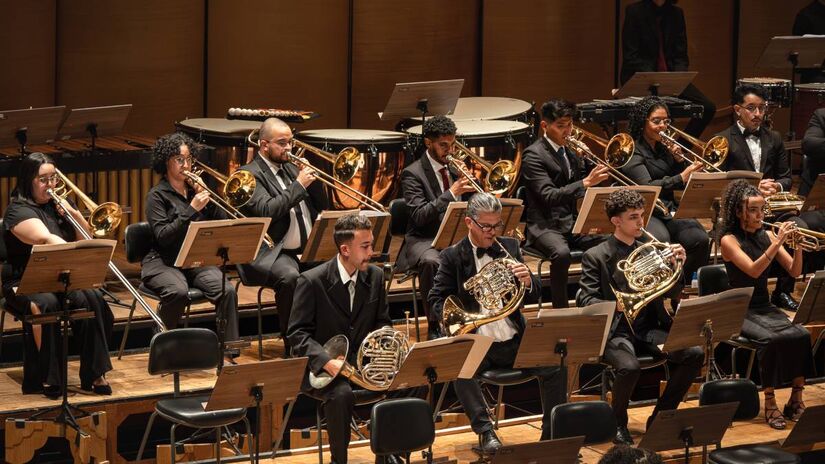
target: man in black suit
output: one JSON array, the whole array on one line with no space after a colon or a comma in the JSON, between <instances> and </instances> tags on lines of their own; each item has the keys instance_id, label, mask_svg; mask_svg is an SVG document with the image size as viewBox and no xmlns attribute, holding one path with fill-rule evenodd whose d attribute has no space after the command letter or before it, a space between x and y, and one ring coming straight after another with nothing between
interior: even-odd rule
<instances>
[{"instance_id":1,"label":"man in black suit","mask_svg":"<svg viewBox=\"0 0 825 464\"><path fill-rule=\"evenodd\" d=\"M641 0L626 7L622 38L622 51L621 84L623 85L637 72L665 72L688 71L689 61L685 19L683 10L675 5L676 0ZM716 105L693 84L689 84L679 97L704 106L702 119L691 119L684 131L698 138L705 128L712 120L716 111Z\"/></svg>"},{"instance_id":2,"label":"man in black suit","mask_svg":"<svg viewBox=\"0 0 825 464\"><path fill-rule=\"evenodd\" d=\"M293 143L292 130L286 123L276 118L269 118L262 123L259 133L260 150L252 162L240 168L254 174L256 186L252 199L241 209L248 216L273 218L267 232L276 244L272 249L263 244L255 262L239 266L252 283L274 289L281 335L284 339L286 353L289 354L289 346L285 336L292 306L295 285L301 268L298 257L306 242L313 223L318 213L328 207L328 201L321 185L315 182L314 170L306 166L299 168L290 162L288 155Z\"/></svg>"},{"instance_id":3,"label":"man in black suit","mask_svg":"<svg viewBox=\"0 0 825 464\"><path fill-rule=\"evenodd\" d=\"M627 428L628 419L627 412L629 400L640 374L640 368L636 353L647 353L667 357L670 363L675 364L666 387L647 423L648 427L658 411L675 409L690 387L693 380L700 372L704 359L703 350L698 346L670 353L661 353L657 345L664 343L672 321L666 310L662 299L678 295L682 288L682 279L678 279L670 291L650 302L639 312L631 328L623 313L617 310L612 321L609 338L604 350L603 360L613 366L616 376L613 385L612 407L618 423L617 433L614 443L632 445L633 440ZM585 252L582 262L581 288L577 296L577 304L581 307L605 301L616 301L613 288L621 292L631 292L624 274L616 268L619 261L625 259L642 244L637 240L641 237L644 223L644 199L637 191L624 189L612 192L605 205L606 213L615 227L614 233L603 243ZM686 257L684 248L679 244L670 246L675 258L684 262Z\"/></svg>"},{"instance_id":4,"label":"man in black suit","mask_svg":"<svg viewBox=\"0 0 825 464\"><path fill-rule=\"evenodd\" d=\"M575 104L564 100L550 100L541 106L542 119L540 125L544 135L524 150L522 166L522 182L527 191L527 219L526 234L527 244L536 249L551 260L551 295L554 308L566 308L568 304L568 272L571 262L570 248L586 249L599 243L605 237L589 235L573 235L572 231L577 215L577 199L583 197L587 188L597 185L608 178L607 167L597 166L587 175L583 161L565 147L566 139L571 133L576 109Z\"/></svg>"},{"instance_id":5,"label":"man in black suit","mask_svg":"<svg viewBox=\"0 0 825 464\"><path fill-rule=\"evenodd\" d=\"M825 172L825 107L815 110L802 140L802 150L804 154L804 161L798 194L802 196L808 196L819 175ZM799 216L807 224L810 229L820 232L825 232L825 210L822 209L824 205L818 205L819 209L803 213ZM818 252L811 255L811 262L807 269L820 270L825 267L825 252Z\"/></svg>"},{"instance_id":6,"label":"man in black suit","mask_svg":"<svg viewBox=\"0 0 825 464\"><path fill-rule=\"evenodd\" d=\"M409 219L405 239L398 256L397 269L403 271L413 267L418 267L421 293L425 312L428 318L429 338L438 337L438 322L433 318L428 301L428 294L433 285L433 280L439 265L439 251L433 248L431 244L436 235L446 210L450 202L462 200L465 194L474 191L468 179L454 170L447 161L447 156L453 154L456 130L455 122L444 116L435 116L425 121L422 133L427 152L401 172L401 190L409 210Z\"/></svg>"},{"instance_id":7,"label":"man in black suit","mask_svg":"<svg viewBox=\"0 0 825 464\"><path fill-rule=\"evenodd\" d=\"M727 171L738 170L760 172L764 175L759 185L759 189L765 197L781 192L789 192L792 186L791 172L789 158L780 134L763 126L768 96L763 86L756 84L745 84L737 87L733 95L733 105L736 121L733 125L717 134L726 138L729 143L729 152L722 169ZM773 304L794 311L798 308L798 304L791 296L794 291L795 280L781 266L775 265L771 272L777 276L777 284L772 297ZM782 214L773 219L779 222L792 220L801 228L808 228L806 222L793 214Z\"/></svg>"},{"instance_id":8,"label":"man in black suit","mask_svg":"<svg viewBox=\"0 0 825 464\"><path fill-rule=\"evenodd\" d=\"M391 325L383 282L383 271L369 262L373 252L372 224L368 218L354 214L339 218L335 224L334 238L338 251L336 257L299 275L295 292L295 306L290 316L288 337L295 356L309 356L308 371L317 375L325 372L334 377L330 384L321 389L312 389L307 375L303 380L302 391L324 402L324 413L327 420L332 460L338 464L347 462L347 449L350 439L350 423L354 406L352 386L346 378L337 375L344 363L344 359L332 359L322 346L331 338L342 333L349 339L349 349L346 361L354 367L361 342L371 331Z\"/></svg>"},{"instance_id":9,"label":"man in black suit","mask_svg":"<svg viewBox=\"0 0 825 464\"><path fill-rule=\"evenodd\" d=\"M441 252L441 262L429 300L435 314L441 320L444 301L450 296L456 296L467 312L479 312L480 306L471 293L463 287L464 282L476 275L482 267L495 259L506 257L508 253L520 263L510 268L520 283L526 287L524 302L536 302L541 292L540 281L532 276L527 266L523 264L518 242L510 238L495 238L502 232L501 205L496 197L487 193L478 193L469 198L465 220L468 230L468 237ZM519 308L507 317L484 325L477 329L476 333L492 337L494 341L479 368L478 372L493 368L511 368L513 364L525 326L525 321ZM484 454L495 452L501 444L493 429L478 381L471 379L457 379L454 384L456 393L470 419L472 430L479 435L479 449ZM565 387L564 376L557 367L537 369L535 373L539 376L544 409L542 440L550 438L550 412L554 406L565 401Z\"/></svg>"}]
</instances>

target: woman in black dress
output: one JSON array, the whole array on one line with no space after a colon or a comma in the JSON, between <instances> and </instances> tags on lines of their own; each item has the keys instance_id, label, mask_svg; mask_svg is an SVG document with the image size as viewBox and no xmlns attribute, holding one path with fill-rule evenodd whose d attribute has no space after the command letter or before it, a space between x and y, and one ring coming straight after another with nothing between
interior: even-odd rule
<instances>
[{"instance_id":1,"label":"woman in black dress","mask_svg":"<svg viewBox=\"0 0 825 464\"><path fill-rule=\"evenodd\" d=\"M784 429L786 425L785 419L797 420L806 408L802 396L806 376L812 365L810 333L800 324L792 324L786 314L770 302L767 284L769 266L775 260L794 278L801 274L803 253L798 246L791 256L782 245L793 235L793 222L782 223L776 234L763 229L764 209L766 202L759 190L744 180L736 180L730 184L724 193L722 203L724 222L721 249L731 287L755 287L742 328L741 334L759 345L757 353L765 396L765 420L774 429ZM792 394L781 414L778 408L773 389L788 383L792 383Z\"/></svg>"},{"instance_id":2,"label":"woman in black dress","mask_svg":"<svg viewBox=\"0 0 825 464\"><path fill-rule=\"evenodd\" d=\"M678 207L678 202L674 196L674 190L683 189L691 174L702 169L702 162L690 163L677 151L671 151L663 145L659 132L664 130L671 121L666 104L657 97L646 97L635 104L630 121L630 133L635 143L635 152L628 163L621 171L639 185L661 186L660 198L670 211L675 211ZM668 243L679 243L686 249L687 259L684 265L684 279L688 285L693 274L700 267L707 264L710 250L710 238L703 226L696 219L675 219L669 214L655 208L646 228L660 241Z\"/></svg>"},{"instance_id":3,"label":"woman in black dress","mask_svg":"<svg viewBox=\"0 0 825 464\"><path fill-rule=\"evenodd\" d=\"M2 270L2 290L10 309L19 319L26 315L60 311L59 294L47 293L20 295L13 290L19 285L34 244L57 244L84 239L64 216L68 213L80 224L89 229L86 220L71 204L56 205L47 192L57 181L54 161L48 156L41 153L32 153L21 160L16 187L3 219L3 239L9 256ZM109 395L113 392L104 375L112 369L107 342L112 330L113 314L98 290L76 290L69 293L70 308L85 308L96 313L96 318L72 322L72 332L80 345L80 377L82 389L99 394ZM32 326L24 323L24 375L22 387L23 393L42 393L55 398L60 395L61 376L60 353L62 347L59 325L53 324Z\"/></svg>"}]
</instances>

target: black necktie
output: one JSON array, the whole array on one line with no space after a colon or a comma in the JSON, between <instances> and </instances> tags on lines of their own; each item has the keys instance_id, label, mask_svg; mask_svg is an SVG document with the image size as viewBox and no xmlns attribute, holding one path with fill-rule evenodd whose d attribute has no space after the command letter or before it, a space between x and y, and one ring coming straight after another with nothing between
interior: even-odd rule
<instances>
[{"instance_id":1,"label":"black necktie","mask_svg":"<svg viewBox=\"0 0 825 464\"><path fill-rule=\"evenodd\" d=\"M561 146L558 151L558 155L562 160L567 170L568 177L572 178L572 170L570 161L566 154L565 146Z\"/></svg>"},{"instance_id":2,"label":"black necktie","mask_svg":"<svg viewBox=\"0 0 825 464\"><path fill-rule=\"evenodd\" d=\"M301 249L307 243L307 232L301 207L300 206L300 202L292 208L295 212L299 230L301 245ZM277 171L276 175L280 177L286 189L292 182L292 180L286 171L283 167Z\"/></svg>"}]
</instances>

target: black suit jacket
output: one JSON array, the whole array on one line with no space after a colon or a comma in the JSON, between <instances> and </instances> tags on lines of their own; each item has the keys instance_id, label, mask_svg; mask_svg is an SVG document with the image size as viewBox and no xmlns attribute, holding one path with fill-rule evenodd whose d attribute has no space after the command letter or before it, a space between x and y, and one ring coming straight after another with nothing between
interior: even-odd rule
<instances>
[{"instance_id":1,"label":"black suit jacket","mask_svg":"<svg viewBox=\"0 0 825 464\"><path fill-rule=\"evenodd\" d=\"M628 163L620 171L639 185L647 185L658 186L662 188L659 198L667 205L670 210L674 210L677 205L674 196L674 190L684 188L681 173L689 164L685 161L678 163L662 144L657 143L654 149L643 139L635 140L635 151ZM664 213L656 207L652 213L658 217L663 217Z\"/></svg>"},{"instance_id":2,"label":"black suit jacket","mask_svg":"<svg viewBox=\"0 0 825 464\"><path fill-rule=\"evenodd\" d=\"M426 153L401 172L401 185L402 193L409 210L409 219L404 242L399 253L397 264L398 269L402 271L416 265L424 252L431 248L431 242L435 237L449 203L455 201L462 201L468 199L469 195L465 195L456 200L448 189L441 193L441 179L440 174L436 173ZM453 181L459 178L460 174L448 167Z\"/></svg>"},{"instance_id":3,"label":"black suit jacket","mask_svg":"<svg viewBox=\"0 0 825 464\"><path fill-rule=\"evenodd\" d=\"M349 349L347 360L352 366L356 365L356 358L359 347L364 338L372 331L381 327L391 325L383 283L383 271L374 265L370 265L365 272L358 272L356 290L352 312L349 307L349 292L343 284L337 266L337 256L328 261L301 274L297 281L287 335L294 356L305 356L309 358L308 369L317 374L323 372L323 367L331 358L323 349L323 345L332 337L339 334L345 335L349 341ZM305 376L302 389L309 389L308 378Z\"/></svg>"},{"instance_id":4,"label":"black suit jacket","mask_svg":"<svg viewBox=\"0 0 825 464\"><path fill-rule=\"evenodd\" d=\"M626 7L624 23L622 31L622 51L621 84L625 83L637 72L656 72L659 53L659 37L656 22L657 8L651 0L643 0ZM687 51L687 42L685 18L682 9L668 2L660 9L662 31L664 42L663 48L668 71L688 71L689 61Z\"/></svg>"},{"instance_id":5,"label":"black suit jacket","mask_svg":"<svg viewBox=\"0 0 825 464\"><path fill-rule=\"evenodd\" d=\"M523 153L521 180L527 191L527 200L526 233L527 243L531 244L548 229L553 229L563 233L571 232L576 219L577 199L584 196L585 190L582 180L586 174L582 159L568 152L568 157L573 173L572 178L568 173L563 161L553 150L548 140L543 136L529 146Z\"/></svg>"},{"instance_id":6,"label":"black suit jacket","mask_svg":"<svg viewBox=\"0 0 825 464\"><path fill-rule=\"evenodd\" d=\"M617 263L628 256L636 248L642 244L638 241L631 247L616 240L615 235L611 235L607 240L585 252L582 258L582 274L580 280L580 289L577 294L577 306L582 307L606 301L616 301L612 288L623 293L631 290L623 273L618 270ZM611 328L611 336L623 336L627 338L636 338L648 342L654 341L650 336L651 331L656 329L669 330L671 320L664 306L663 298L660 297L651 302L640 312L633 325L632 333L622 312L615 312ZM670 297L677 296L681 291L682 287L681 280L665 296Z\"/></svg>"},{"instance_id":7,"label":"black suit jacket","mask_svg":"<svg viewBox=\"0 0 825 464\"><path fill-rule=\"evenodd\" d=\"M443 305L448 296L457 296L464 308L470 312L479 312L479 306L472 294L463 288L463 283L473 276L477 274L472 246L467 236L454 245L443 250L440 255L441 263L434 280L434 285L429 294L428 300L436 315L436 320L441 321ZM518 243L515 239L500 236L499 241L514 258L523 263L523 260ZM538 302L538 298L541 293L541 283L533 274L530 291L525 294L523 305ZM524 332L525 322L520 311L515 311L509 317L515 324L520 335ZM505 257L504 252L500 252L501 257ZM496 248L495 244L492 248Z\"/></svg>"},{"instance_id":8,"label":"black suit jacket","mask_svg":"<svg viewBox=\"0 0 825 464\"><path fill-rule=\"evenodd\" d=\"M761 154L760 171L764 174L764 178L772 178L781 185L784 191L790 191L792 183L790 166L788 156L781 137L779 133L763 127L760 133ZM729 143L729 152L725 162L721 170L730 171L735 170L756 171L752 156L744 136L735 122L734 124L716 135L725 137Z\"/></svg>"},{"instance_id":9,"label":"black suit jacket","mask_svg":"<svg viewBox=\"0 0 825 464\"><path fill-rule=\"evenodd\" d=\"M810 121L807 129L802 140L802 150L805 157L805 161L801 177L801 183L799 189L799 195L806 196L809 194L819 174L825 173L825 108L820 108L815 111Z\"/></svg>"}]
</instances>

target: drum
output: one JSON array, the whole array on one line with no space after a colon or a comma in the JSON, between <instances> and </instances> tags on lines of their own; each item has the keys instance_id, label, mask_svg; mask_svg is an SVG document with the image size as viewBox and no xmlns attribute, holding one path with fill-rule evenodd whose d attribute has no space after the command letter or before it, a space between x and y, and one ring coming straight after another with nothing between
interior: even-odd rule
<instances>
[{"instance_id":1,"label":"drum","mask_svg":"<svg viewBox=\"0 0 825 464\"><path fill-rule=\"evenodd\" d=\"M454 113L446 116L454 121L497 120L507 120L518 121L528 124L531 129L531 135L535 135L532 130L536 125L536 114L532 103L518 99L503 97L463 97L458 99ZM421 118L408 118L402 125L401 130L421 124Z\"/></svg>"},{"instance_id":2,"label":"drum","mask_svg":"<svg viewBox=\"0 0 825 464\"><path fill-rule=\"evenodd\" d=\"M791 81L786 79L762 77L755 77L751 78L742 78L737 80L737 86L745 84L757 84L763 86L768 94L768 103L775 107L786 107L790 106L791 100Z\"/></svg>"},{"instance_id":3,"label":"drum","mask_svg":"<svg viewBox=\"0 0 825 464\"><path fill-rule=\"evenodd\" d=\"M490 163L505 159L512 161L519 172L522 152L532 139L530 126L524 122L504 120L469 120L467 121L456 121L457 131L457 140L469 148L481 159ZM407 129L407 133L410 134L410 145L416 147L423 155L424 145L421 140L422 126L418 125ZM482 179L488 174L481 164L472 159L470 166L477 178ZM518 184L516 179L511 189L502 195L507 196L511 194Z\"/></svg>"},{"instance_id":4,"label":"drum","mask_svg":"<svg viewBox=\"0 0 825 464\"><path fill-rule=\"evenodd\" d=\"M337 154L346 147L354 147L361 155L360 168L348 185L369 196L374 200L386 204L397 195L401 171L404 167L407 140L404 133L378 130L346 129L302 130L295 135L297 139L330 153ZM358 203L345 195L335 191L331 193L333 207L339 209L356 209L360 207ZM323 160L311 153L307 153L307 157L312 165L329 172L331 167L329 161Z\"/></svg>"},{"instance_id":5,"label":"drum","mask_svg":"<svg viewBox=\"0 0 825 464\"><path fill-rule=\"evenodd\" d=\"M222 118L195 118L185 120L175 123L176 129L190 136L197 142L207 147L210 152L208 157L202 161L218 171L229 175L239 167L251 161L254 153L246 138L254 129L258 129L262 123L256 121L238 120L229 120Z\"/></svg>"},{"instance_id":6,"label":"drum","mask_svg":"<svg viewBox=\"0 0 825 464\"><path fill-rule=\"evenodd\" d=\"M813 114L816 109L825 107L825 83L810 83L808 84L798 84L795 88L795 95L792 118L792 128L797 139L801 139L804 135Z\"/></svg>"}]
</instances>

